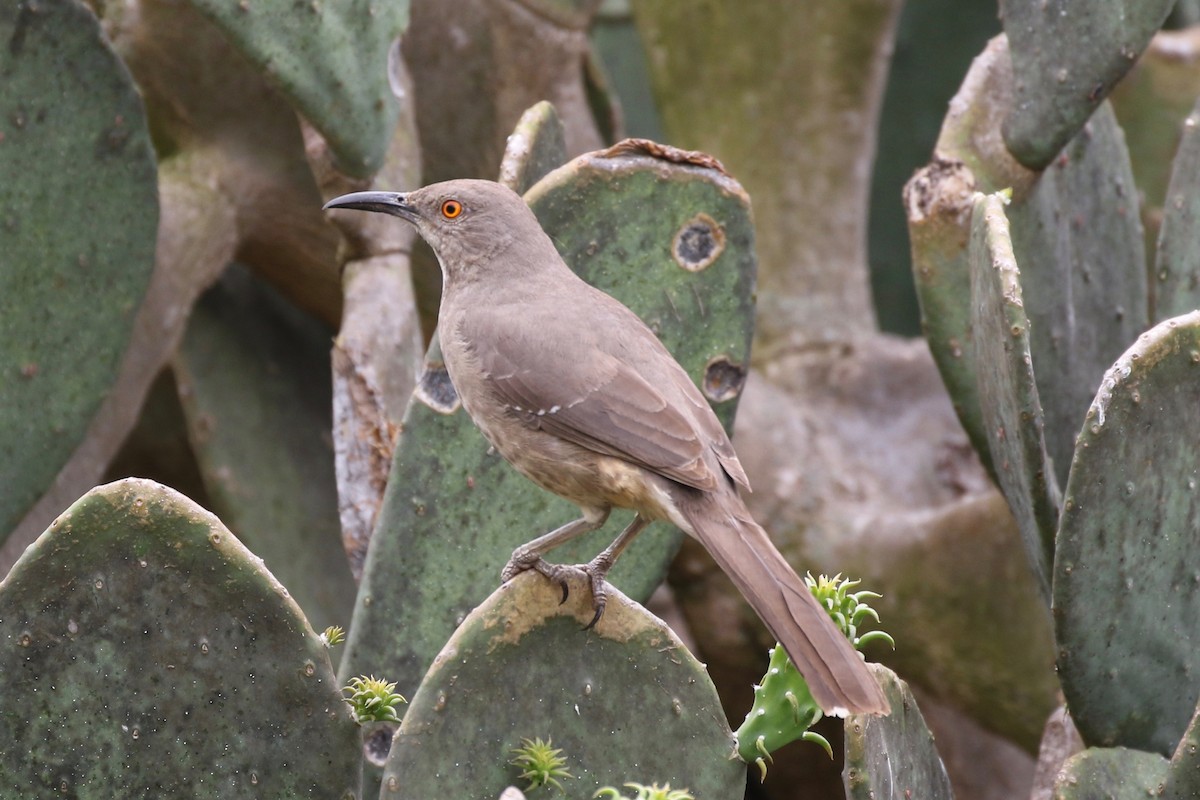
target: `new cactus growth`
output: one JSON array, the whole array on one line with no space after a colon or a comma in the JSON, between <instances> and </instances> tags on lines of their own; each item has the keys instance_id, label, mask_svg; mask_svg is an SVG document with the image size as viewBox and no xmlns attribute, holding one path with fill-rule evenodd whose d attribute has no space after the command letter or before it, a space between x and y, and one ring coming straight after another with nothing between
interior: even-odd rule
<instances>
[{"instance_id":1,"label":"new cactus growth","mask_svg":"<svg viewBox=\"0 0 1200 800\"><path fill-rule=\"evenodd\" d=\"M811 695L806 683L780 645L771 648L768 669L760 685L754 686L754 702L742 725L736 733L738 755L744 760L757 766L764 780L771 753L797 738L819 745L833 758L832 747L824 737L808 729L824 716ZM860 635L859 628L864 621L871 620L878 623L878 615L866 601L880 597L877 593L866 590L851 592L861 582L836 576L830 578L824 575L814 578L811 573L804 576L810 590L855 647L859 649L874 641L885 641L894 648L895 644L890 635L879 629Z\"/></svg>"},{"instance_id":2,"label":"new cactus growth","mask_svg":"<svg viewBox=\"0 0 1200 800\"><path fill-rule=\"evenodd\" d=\"M370 722L386 722L399 723L400 719L396 711L397 706L408 701L403 696L395 692L396 683L373 677L358 676L352 679L342 691L351 694L346 700L359 724Z\"/></svg>"},{"instance_id":3,"label":"new cactus growth","mask_svg":"<svg viewBox=\"0 0 1200 800\"><path fill-rule=\"evenodd\" d=\"M553 786L561 792L565 791L559 779L573 778L567 767L567 760L562 754L562 749L554 748L550 739L544 740L540 737L522 739L521 746L513 750L514 756L509 763L520 768L520 778L529 782L525 791L529 792L542 786Z\"/></svg>"},{"instance_id":4,"label":"new cactus growth","mask_svg":"<svg viewBox=\"0 0 1200 800\"><path fill-rule=\"evenodd\" d=\"M594 794L593 798L602 798L606 800L696 800L686 789L671 789L669 783L660 787L657 783L646 785L634 782L628 782L623 785L627 788L633 789L635 793L633 797L627 797L614 787L603 787Z\"/></svg>"}]
</instances>

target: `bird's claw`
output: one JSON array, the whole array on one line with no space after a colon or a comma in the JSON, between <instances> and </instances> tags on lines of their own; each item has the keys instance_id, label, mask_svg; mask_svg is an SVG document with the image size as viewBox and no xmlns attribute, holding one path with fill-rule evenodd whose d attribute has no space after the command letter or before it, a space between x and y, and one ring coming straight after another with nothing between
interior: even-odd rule
<instances>
[{"instance_id":1,"label":"bird's claw","mask_svg":"<svg viewBox=\"0 0 1200 800\"><path fill-rule=\"evenodd\" d=\"M583 629L590 630L599 622L605 611L607 600L607 585L606 576L612 565L606 553L602 553L587 564L577 567L586 574L590 581L593 598L595 613L591 621Z\"/></svg>"},{"instance_id":2,"label":"bird's claw","mask_svg":"<svg viewBox=\"0 0 1200 800\"><path fill-rule=\"evenodd\" d=\"M560 586L562 593L559 605L565 603L569 596L569 585L566 579L567 567L550 563L535 552L526 552L518 549L503 569L501 575L502 582L507 582L519 574L526 571L535 571Z\"/></svg>"},{"instance_id":3,"label":"bird's claw","mask_svg":"<svg viewBox=\"0 0 1200 800\"><path fill-rule=\"evenodd\" d=\"M548 562L537 553L518 549L504 568L501 575L502 581L506 582L522 572L535 571L561 587L562 593L559 605L565 603L569 596L568 575L573 572L582 573L588 578L592 593L595 612L593 618L582 630L591 630L597 625L604 613L607 601L607 584L606 577L611 565L610 561L603 552L589 563L573 565L553 564Z\"/></svg>"}]
</instances>

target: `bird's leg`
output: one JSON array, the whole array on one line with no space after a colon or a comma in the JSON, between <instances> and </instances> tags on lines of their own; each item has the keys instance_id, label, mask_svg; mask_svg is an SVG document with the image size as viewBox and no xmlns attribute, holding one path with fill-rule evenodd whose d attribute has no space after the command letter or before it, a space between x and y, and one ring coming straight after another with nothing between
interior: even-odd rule
<instances>
[{"instance_id":1,"label":"bird's leg","mask_svg":"<svg viewBox=\"0 0 1200 800\"><path fill-rule=\"evenodd\" d=\"M609 516L610 508L585 508L581 517L516 548L501 574L502 582L506 582L522 572L533 570L560 584L563 593L561 603L566 601L568 594L568 588L564 575L565 567L547 562L543 559L543 553L572 539L588 533L601 527Z\"/></svg>"},{"instance_id":2,"label":"bird's leg","mask_svg":"<svg viewBox=\"0 0 1200 800\"><path fill-rule=\"evenodd\" d=\"M610 545L581 569L590 577L595 613L593 618L584 629L588 630L595 626L603 615L607 601L606 576L622 552L644 528L653 521L638 514L633 520Z\"/></svg>"}]
</instances>

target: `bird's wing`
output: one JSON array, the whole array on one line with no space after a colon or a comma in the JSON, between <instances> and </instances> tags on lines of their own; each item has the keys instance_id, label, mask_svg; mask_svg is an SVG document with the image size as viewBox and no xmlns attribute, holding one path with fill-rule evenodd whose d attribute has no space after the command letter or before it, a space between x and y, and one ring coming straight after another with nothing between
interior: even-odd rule
<instances>
[{"instance_id":1,"label":"bird's wing","mask_svg":"<svg viewBox=\"0 0 1200 800\"><path fill-rule=\"evenodd\" d=\"M675 384L677 370L709 415L711 411L685 373L646 328L644 335L652 339L648 377L645 345L632 350L640 355L640 365L621 358L593 331L564 331L562 337L537 326L536 321L524 320L519 324L488 325L490 336L486 342L475 339L474 353L489 391L521 421L595 452L618 457L688 486L707 491L717 489L718 477L705 459L705 450L712 449L723 463L725 448L732 452L722 429L716 441L703 429L705 418L690 407L678 407L670 401L679 391L673 384L658 389L650 380L659 379ZM622 337L642 337L641 331L623 327ZM688 406L695 399L687 395Z\"/></svg>"}]
</instances>

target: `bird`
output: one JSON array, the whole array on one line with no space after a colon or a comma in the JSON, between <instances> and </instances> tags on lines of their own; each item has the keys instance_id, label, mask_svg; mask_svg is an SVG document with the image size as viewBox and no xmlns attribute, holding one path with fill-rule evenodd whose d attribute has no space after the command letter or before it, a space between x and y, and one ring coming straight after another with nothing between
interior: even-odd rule
<instances>
[{"instance_id":1,"label":"bird","mask_svg":"<svg viewBox=\"0 0 1200 800\"><path fill-rule=\"evenodd\" d=\"M371 191L351 193L329 200L324 209L350 209L389 214L411 223L434 251L444 276L438 328L444 365L465 410L493 448L527 479L578 506L582 516L517 548L500 574L504 582L529 569L561 583L566 598L565 569L582 569L590 578L596 622L604 611L606 575L619 555L645 527L657 520L669 521L699 541L740 590L806 680L815 701L827 715L887 714L889 703L863 660L751 515L739 492L751 488L726 431L689 375L639 317L614 298L582 280L568 267L524 199L507 187L491 180L458 179L431 184L410 192ZM574 567L549 563L543 556L552 548L602 526L613 508L634 509L635 519L593 561Z\"/></svg>"}]
</instances>

